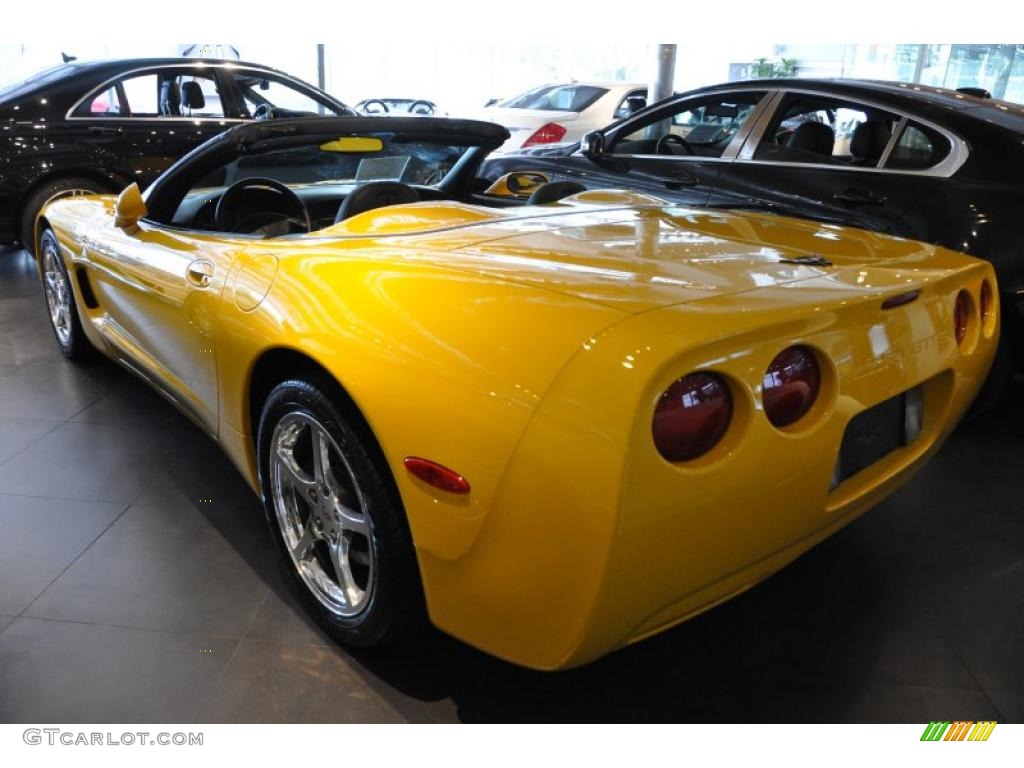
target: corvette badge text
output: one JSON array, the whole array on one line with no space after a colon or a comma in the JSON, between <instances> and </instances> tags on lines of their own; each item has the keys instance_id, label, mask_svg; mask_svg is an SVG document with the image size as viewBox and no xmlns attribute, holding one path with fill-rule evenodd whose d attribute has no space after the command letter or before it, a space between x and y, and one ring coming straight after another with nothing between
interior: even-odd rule
<instances>
[{"instance_id":1,"label":"corvette badge text","mask_svg":"<svg viewBox=\"0 0 1024 768\"><path fill-rule=\"evenodd\" d=\"M23 740L27 745L70 746L203 746L204 733L164 732L155 733L145 732L124 732L120 733L102 732L67 731L57 728L28 728L23 733Z\"/></svg>"},{"instance_id":2,"label":"corvette badge text","mask_svg":"<svg viewBox=\"0 0 1024 768\"><path fill-rule=\"evenodd\" d=\"M944 721L932 721L928 725L921 737L920 741L987 741L996 726L996 721L958 721L954 722Z\"/></svg>"}]
</instances>

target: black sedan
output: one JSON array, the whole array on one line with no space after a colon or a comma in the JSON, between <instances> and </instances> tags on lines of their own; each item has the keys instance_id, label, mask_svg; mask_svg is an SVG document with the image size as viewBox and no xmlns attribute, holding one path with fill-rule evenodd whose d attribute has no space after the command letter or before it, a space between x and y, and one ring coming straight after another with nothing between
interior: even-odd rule
<instances>
[{"instance_id":1,"label":"black sedan","mask_svg":"<svg viewBox=\"0 0 1024 768\"><path fill-rule=\"evenodd\" d=\"M846 80L785 79L738 82L687 92L651 106L586 137L583 143L488 160L481 173L490 181L510 171L540 171L553 180L575 182L587 188L627 187L691 205L751 208L858 227L936 243L990 260L996 267L1002 291L1005 338L1011 338L1019 360L1024 358L1024 195L1024 106L997 101L977 94L909 84ZM994 381L1004 381L1008 373L1009 357L1004 346Z\"/></svg>"},{"instance_id":2,"label":"black sedan","mask_svg":"<svg viewBox=\"0 0 1024 768\"><path fill-rule=\"evenodd\" d=\"M57 196L82 192L116 192L135 180L144 188L181 156L229 126L245 120L310 114L353 115L354 111L320 90L284 73L257 64L207 59L157 58L91 62L70 62L41 72L27 79L0 88L0 243L19 241L30 246L35 216L45 203Z\"/></svg>"}]
</instances>

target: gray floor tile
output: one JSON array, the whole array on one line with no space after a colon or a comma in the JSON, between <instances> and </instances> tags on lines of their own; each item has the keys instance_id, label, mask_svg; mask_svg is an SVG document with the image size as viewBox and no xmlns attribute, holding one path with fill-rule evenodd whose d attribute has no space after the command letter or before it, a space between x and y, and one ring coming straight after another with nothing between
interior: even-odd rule
<instances>
[{"instance_id":1,"label":"gray floor tile","mask_svg":"<svg viewBox=\"0 0 1024 768\"><path fill-rule=\"evenodd\" d=\"M0 613L14 615L21 613L124 509L123 504L0 495Z\"/></svg>"},{"instance_id":2,"label":"gray floor tile","mask_svg":"<svg viewBox=\"0 0 1024 768\"><path fill-rule=\"evenodd\" d=\"M32 418L63 421L71 417L97 400L104 391L102 386L86 372L60 357L60 361L37 366L13 367L7 366L0 374L0 417Z\"/></svg>"},{"instance_id":3,"label":"gray floor tile","mask_svg":"<svg viewBox=\"0 0 1024 768\"><path fill-rule=\"evenodd\" d=\"M189 506L133 506L26 611L26 616L101 623L174 631L188 631L230 637L243 637L269 590L260 575L262 569L274 566L269 541L261 529L246 532L244 520L230 512L211 510L211 520ZM229 541L218 529L217 524L234 537Z\"/></svg>"},{"instance_id":4,"label":"gray floor tile","mask_svg":"<svg viewBox=\"0 0 1024 768\"><path fill-rule=\"evenodd\" d=\"M140 493L159 465L161 449L160 437L141 427L132 428L103 424L65 423L0 467L0 493L123 502L131 501Z\"/></svg>"},{"instance_id":5,"label":"gray floor tile","mask_svg":"<svg viewBox=\"0 0 1024 768\"><path fill-rule=\"evenodd\" d=\"M4 417L0 417L0 464L4 463L43 437L49 432L60 426L61 421Z\"/></svg>"},{"instance_id":6,"label":"gray floor tile","mask_svg":"<svg viewBox=\"0 0 1024 768\"><path fill-rule=\"evenodd\" d=\"M229 660L237 642L232 640L95 625L44 621L19 618L0 635L0 722L36 722L99 723L122 722L196 722L198 704L211 689Z\"/></svg>"},{"instance_id":7,"label":"gray floor tile","mask_svg":"<svg viewBox=\"0 0 1024 768\"><path fill-rule=\"evenodd\" d=\"M401 723L402 717L353 675L340 651L316 646L298 646L242 641L203 710L203 716L213 722Z\"/></svg>"},{"instance_id":8,"label":"gray floor tile","mask_svg":"<svg viewBox=\"0 0 1024 768\"><path fill-rule=\"evenodd\" d=\"M301 606L284 581L283 573L279 580L275 580L246 635L246 639L296 645L318 645L333 646L334 642L315 623Z\"/></svg>"},{"instance_id":9,"label":"gray floor tile","mask_svg":"<svg viewBox=\"0 0 1024 768\"><path fill-rule=\"evenodd\" d=\"M11 623L13 622L15 617L11 616L0 616L0 633Z\"/></svg>"}]
</instances>

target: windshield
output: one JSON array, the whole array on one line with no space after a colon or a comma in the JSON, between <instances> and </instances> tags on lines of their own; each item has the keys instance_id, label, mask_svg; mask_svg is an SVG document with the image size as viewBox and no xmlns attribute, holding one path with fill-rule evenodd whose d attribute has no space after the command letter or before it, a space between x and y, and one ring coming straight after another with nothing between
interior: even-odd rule
<instances>
[{"instance_id":1,"label":"windshield","mask_svg":"<svg viewBox=\"0 0 1024 768\"><path fill-rule=\"evenodd\" d=\"M608 89L586 85L548 85L530 91L500 103L499 107L508 108L571 112L579 112L586 109L607 93Z\"/></svg>"},{"instance_id":2,"label":"windshield","mask_svg":"<svg viewBox=\"0 0 1024 768\"><path fill-rule=\"evenodd\" d=\"M391 136L375 134L381 141L381 149L373 151L335 151L328 142L242 155L205 178L197 187L228 186L242 179L258 177L269 178L290 186L305 185L355 184L371 181L397 181L418 185L436 185L442 181L468 147L449 146L423 141L407 141Z\"/></svg>"},{"instance_id":3,"label":"windshield","mask_svg":"<svg viewBox=\"0 0 1024 768\"><path fill-rule=\"evenodd\" d=\"M63 64L39 71L27 77L0 83L0 101L5 101L19 97L36 89L56 81L74 72L77 67L70 65Z\"/></svg>"}]
</instances>

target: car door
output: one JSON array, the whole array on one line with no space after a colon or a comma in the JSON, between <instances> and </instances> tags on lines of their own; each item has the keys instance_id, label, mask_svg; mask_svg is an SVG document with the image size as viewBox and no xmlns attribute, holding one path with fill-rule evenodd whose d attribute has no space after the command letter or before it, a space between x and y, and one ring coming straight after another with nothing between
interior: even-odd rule
<instances>
[{"instance_id":1,"label":"car door","mask_svg":"<svg viewBox=\"0 0 1024 768\"><path fill-rule=\"evenodd\" d=\"M113 166L127 168L126 173L144 188L180 157L239 121L233 102L220 94L224 90L218 68L183 64L135 70L105 84L87 96L74 111L73 120L84 122L85 130L82 140L107 157Z\"/></svg>"},{"instance_id":2,"label":"car door","mask_svg":"<svg viewBox=\"0 0 1024 768\"><path fill-rule=\"evenodd\" d=\"M643 112L615 126L605 134L605 151L596 156L579 153L559 163L559 178L580 182L588 188L626 188L650 194L675 202L691 205L702 205L708 202L721 168L729 163L738 150L766 96L765 91L731 91L681 98Z\"/></svg>"},{"instance_id":3,"label":"car door","mask_svg":"<svg viewBox=\"0 0 1024 768\"><path fill-rule=\"evenodd\" d=\"M878 104L828 94L792 90L778 93L749 136L734 161L720 170L715 194L720 203L741 206L765 205L783 214L883 231L909 207L943 180L943 175L926 168L913 168L914 162L901 166L896 146L911 137L908 130L925 130L935 142L935 152L949 154L953 144L936 129L923 126L914 129L906 116Z\"/></svg>"},{"instance_id":4,"label":"car door","mask_svg":"<svg viewBox=\"0 0 1024 768\"><path fill-rule=\"evenodd\" d=\"M220 293L237 253L231 245L214 244L193 233L142 221L134 232L121 229L111 224L84 244L96 301L104 309L103 332L123 361L167 393L212 434L217 432L218 416L216 349L217 307Z\"/></svg>"}]
</instances>

